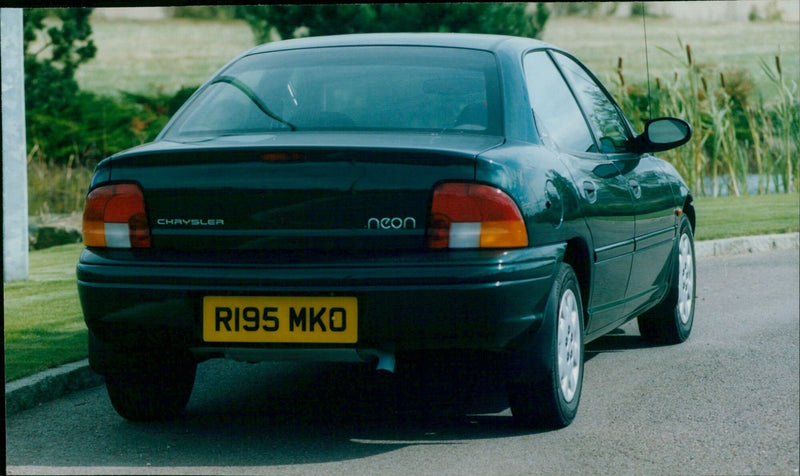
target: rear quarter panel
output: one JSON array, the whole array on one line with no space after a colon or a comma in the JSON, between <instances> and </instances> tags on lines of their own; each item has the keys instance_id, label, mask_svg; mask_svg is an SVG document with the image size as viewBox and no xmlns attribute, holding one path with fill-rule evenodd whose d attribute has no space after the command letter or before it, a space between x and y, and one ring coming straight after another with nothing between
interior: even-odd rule
<instances>
[{"instance_id":1,"label":"rear quarter panel","mask_svg":"<svg viewBox=\"0 0 800 476\"><path fill-rule=\"evenodd\" d=\"M529 243L532 247L565 242L574 238L579 238L591 244L591 236L579 208L577 193L568 171L559 158L556 152L544 146L520 142L509 142L505 146L491 150L481 156L476 168L476 178L478 182L484 182L496 185L510 194L520 208L525 219L528 232Z\"/></svg>"}]
</instances>

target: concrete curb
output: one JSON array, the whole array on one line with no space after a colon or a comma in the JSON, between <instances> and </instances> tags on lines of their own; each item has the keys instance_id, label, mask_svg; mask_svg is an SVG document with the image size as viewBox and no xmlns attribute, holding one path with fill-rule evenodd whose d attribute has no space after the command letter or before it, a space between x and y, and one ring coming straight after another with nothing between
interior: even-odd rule
<instances>
[{"instance_id":1,"label":"concrete curb","mask_svg":"<svg viewBox=\"0 0 800 476\"><path fill-rule=\"evenodd\" d=\"M87 359L84 360L67 364L27 377L7 383L5 385L6 415L10 415L36 406L45 402L56 399L68 393L101 385L104 381L102 377L91 370Z\"/></svg>"},{"instance_id":2,"label":"concrete curb","mask_svg":"<svg viewBox=\"0 0 800 476\"><path fill-rule=\"evenodd\" d=\"M774 250L778 250L795 249L800 248L800 233L764 235L695 242L695 253L697 257L705 257L729 255L746 254Z\"/></svg>"},{"instance_id":3,"label":"concrete curb","mask_svg":"<svg viewBox=\"0 0 800 476\"><path fill-rule=\"evenodd\" d=\"M104 379L89 368L88 359L72 363L5 384L6 415L10 415L58 398L68 393L102 385ZM800 233L790 233L788 234L766 235L697 242L695 245L696 257L707 257L755 253L764 251L796 249L800 248Z\"/></svg>"}]
</instances>

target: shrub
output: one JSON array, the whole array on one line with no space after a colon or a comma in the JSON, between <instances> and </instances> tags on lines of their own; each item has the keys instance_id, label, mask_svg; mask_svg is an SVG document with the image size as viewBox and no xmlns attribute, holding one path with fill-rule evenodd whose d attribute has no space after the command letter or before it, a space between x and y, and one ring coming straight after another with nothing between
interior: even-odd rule
<instances>
[{"instance_id":1,"label":"shrub","mask_svg":"<svg viewBox=\"0 0 800 476\"><path fill-rule=\"evenodd\" d=\"M58 113L53 113L40 109L31 109L27 111L27 134L29 146L29 154L38 155L53 163L60 164L93 164L111 154L151 140L166 122L167 117L140 105L130 102L107 97L97 96L89 92L81 91L75 94L67 107Z\"/></svg>"},{"instance_id":2,"label":"shrub","mask_svg":"<svg viewBox=\"0 0 800 476\"><path fill-rule=\"evenodd\" d=\"M39 110L27 111L29 151L28 155L29 209L32 214L68 213L82 209L92 170L99 161L118 152L154 139L174 113L197 88L182 88L174 95L158 94L150 96L125 93L119 99L101 96L84 91L78 92L66 111L60 114L52 114Z\"/></svg>"}]
</instances>

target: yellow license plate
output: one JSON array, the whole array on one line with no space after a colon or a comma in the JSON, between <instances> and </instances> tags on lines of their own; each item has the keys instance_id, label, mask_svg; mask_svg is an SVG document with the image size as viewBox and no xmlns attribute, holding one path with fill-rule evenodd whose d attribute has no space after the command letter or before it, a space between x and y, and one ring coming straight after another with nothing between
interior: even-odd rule
<instances>
[{"instance_id":1,"label":"yellow license plate","mask_svg":"<svg viewBox=\"0 0 800 476\"><path fill-rule=\"evenodd\" d=\"M356 297L309 297L297 296L293 297L205 296L203 302L203 337L205 342L266 343L327 343L348 344L357 343L358 309Z\"/></svg>"}]
</instances>

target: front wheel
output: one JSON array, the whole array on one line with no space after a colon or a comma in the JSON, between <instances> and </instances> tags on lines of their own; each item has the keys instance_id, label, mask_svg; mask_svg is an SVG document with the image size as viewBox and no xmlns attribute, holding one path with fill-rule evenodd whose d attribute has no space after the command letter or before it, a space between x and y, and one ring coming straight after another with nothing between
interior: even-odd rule
<instances>
[{"instance_id":1,"label":"front wheel","mask_svg":"<svg viewBox=\"0 0 800 476\"><path fill-rule=\"evenodd\" d=\"M692 330L695 305L696 281L696 271L693 234L688 220L684 214L681 221L680 233L674 254L673 271L670 288L666 297L660 304L638 317L638 324L641 336L652 342L660 344L677 344L685 341L689 336Z\"/></svg>"},{"instance_id":2,"label":"front wheel","mask_svg":"<svg viewBox=\"0 0 800 476\"><path fill-rule=\"evenodd\" d=\"M509 401L513 416L522 424L528 426L542 426L552 428L562 428L568 426L576 415L581 394L584 362L584 334L582 305L578 281L573 270L568 264L561 263L545 309L545 322L539 332L545 332L544 357L539 363L542 368L528 368L520 380L510 382L508 387ZM526 349L535 353L536 349Z\"/></svg>"}]
</instances>

